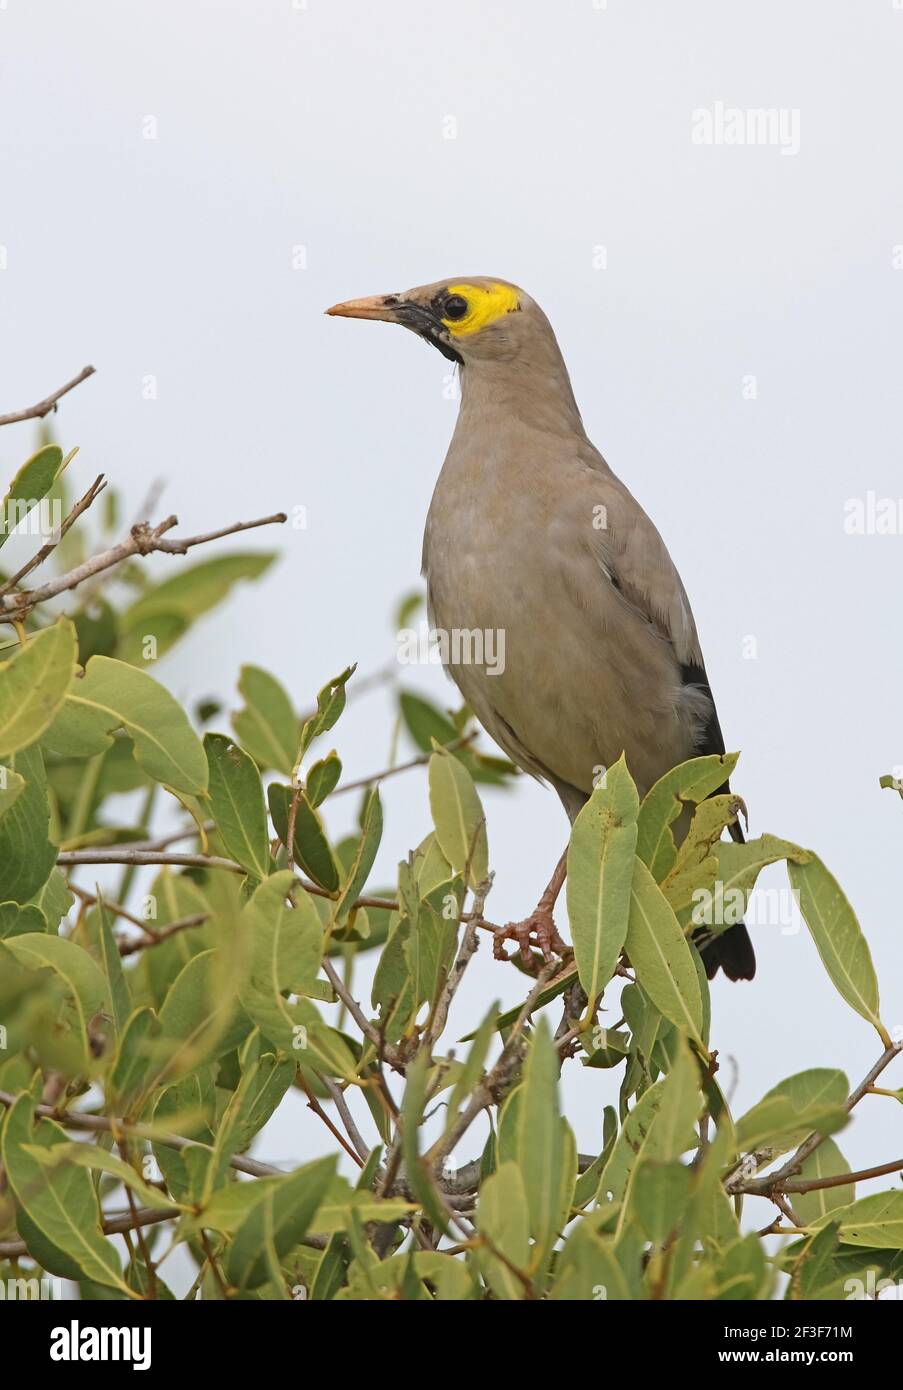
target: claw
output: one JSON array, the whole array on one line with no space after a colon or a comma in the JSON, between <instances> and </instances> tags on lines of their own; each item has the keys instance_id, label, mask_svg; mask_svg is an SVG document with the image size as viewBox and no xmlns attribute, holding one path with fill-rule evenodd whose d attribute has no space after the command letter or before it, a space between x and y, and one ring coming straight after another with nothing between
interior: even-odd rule
<instances>
[{"instance_id":1,"label":"claw","mask_svg":"<svg viewBox=\"0 0 903 1390\"><path fill-rule=\"evenodd\" d=\"M531 974L537 974L542 964L551 962L557 956L563 956L569 948L559 935L551 911L542 907L538 907L529 917L518 922L509 923L495 931L493 950L494 958L502 960L512 960L503 947L506 941L513 939L517 944L523 968ZM534 946L541 954L541 959L534 954Z\"/></svg>"}]
</instances>

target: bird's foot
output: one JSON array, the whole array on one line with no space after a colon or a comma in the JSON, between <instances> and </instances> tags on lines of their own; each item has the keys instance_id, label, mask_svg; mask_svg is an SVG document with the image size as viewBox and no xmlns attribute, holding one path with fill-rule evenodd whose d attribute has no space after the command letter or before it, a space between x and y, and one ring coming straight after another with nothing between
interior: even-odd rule
<instances>
[{"instance_id":1,"label":"bird's foot","mask_svg":"<svg viewBox=\"0 0 903 1390\"><path fill-rule=\"evenodd\" d=\"M537 974L544 964L550 963L556 956L561 957L570 949L558 934L551 909L540 904L529 917L518 922L509 923L495 929L493 948L494 958L501 960L513 960L505 950L504 943L509 940L517 942L521 966L531 974Z\"/></svg>"}]
</instances>

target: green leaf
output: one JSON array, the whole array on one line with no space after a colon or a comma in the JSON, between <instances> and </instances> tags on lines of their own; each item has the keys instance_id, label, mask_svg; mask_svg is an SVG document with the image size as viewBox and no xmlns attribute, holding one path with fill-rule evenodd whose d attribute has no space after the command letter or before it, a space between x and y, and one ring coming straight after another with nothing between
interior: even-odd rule
<instances>
[{"instance_id":1,"label":"green leaf","mask_svg":"<svg viewBox=\"0 0 903 1390\"><path fill-rule=\"evenodd\" d=\"M0 819L8 811L25 787L25 781L23 777L6 766L1 766L0 771Z\"/></svg>"},{"instance_id":2,"label":"green leaf","mask_svg":"<svg viewBox=\"0 0 903 1390\"><path fill-rule=\"evenodd\" d=\"M302 729L299 748L293 762L293 771L300 763L301 758L315 739L333 728L345 708L346 698L345 685L355 670L355 666L349 666L335 678L328 681L318 693L316 712L305 721Z\"/></svg>"},{"instance_id":3,"label":"green leaf","mask_svg":"<svg viewBox=\"0 0 903 1390\"><path fill-rule=\"evenodd\" d=\"M47 924L39 909L33 905L21 906L14 902L2 902L0 906L0 939L6 939L16 936L46 931Z\"/></svg>"},{"instance_id":4,"label":"green leaf","mask_svg":"<svg viewBox=\"0 0 903 1390\"><path fill-rule=\"evenodd\" d=\"M817 856L813 855L805 864L790 862L788 868L791 884L799 896L800 909L830 978L841 995L860 1016L872 1023L885 1045L890 1045L890 1038L879 1017L879 997L878 984L869 948L852 908L836 880Z\"/></svg>"},{"instance_id":5,"label":"green leaf","mask_svg":"<svg viewBox=\"0 0 903 1390\"><path fill-rule=\"evenodd\" d=\"M41 1260L51 1272L67 1278L84 1279L128 1293L114 1247L102 1234L97 1197L89 1173L73 1163L47 1170L26 1150L36 1144L46 1148L69 1143L63 1129L45 1118L33 1125L34 1099L23 1094L8 1111L0 1142L0 1153L7 1177L20 1210L43 1239Z\"/></svg>"},{"instance_id":6,"label":"green leaf","mask_svg":"<svg viewBox=\"0 0 903 1390\"><path fill-rule=\"evenodd\" d=\"M524 1282L514 1271L525 1272L530 1258L528 1234L527 1200L520 1169L513 1161L500 1164L496 1172L485 1180L480 1189L477 1213L477 1229L490 1244L479 1252L479 1263L486 1279L497 1298L509 1301L523 1299L525 1289ZM503 1259L492 1253L493 1249L499 1251Z\"/></svg>"},{"instance_id":7,"label":"green leaf","mask_svg":"<svg viewBox=\"0 0 903 1390\"><path fill-rule=\"evenodd\" d=\"M690 1191L690 1170L678 1161L663 1162L644 1158L636 1167L632 1190L632 1195L636 1213L644 1233L653 1244L662 1246L684 1214Z\"/></svg>"},{"instance_id":8,"label":"green leaf","mask_svg":"<svg viewBox=\"0 0 903 1390\"><path fill-rule=\"evenodd\" d=\"M643 861L636 857L632 888L631 905L626 942L626 950L639 982L661 1013L702 1045L703 1021L703 1002L696 969L689 946L672 909Z\"/></svg>"},{"instance_id":9,"label":"green leaf","mask_svg":"<svg viewBox=\"0 0 903 1390\"><path fill-rule=\"evenodd\" d=\"M305 871L314 882L331 893L337 893L340 887L339 869L320 816L309 800L305 792L299 789L297 793L293 846L295 862ZM292 799L295 795L291 788L278 783L271 783L267 790L270 813L277 833L282 843L286 844Z\"/></svg>"},{"instance_id":10,"label":"green leaf","mask_svg":"<svg viewBox=\"0 0 903 1390\"><path fill-rule=\"evenodd\" d=\"M261 1197L251 1208L228 1248L223 1271L230 1284L243 1289L254 1289L271 1277L270 1263L267 1257L267 1246L279 1260L305 1235L335 1171L336 1157L332 1155L303 1166L288 1176L276 1180L264 1190Z\"/></svg>"},{"instance_id":11,"label":"green leaf","mask_svg":"<svg viewBox=\"0 0 903 1390\"><path fill-rule=\"evenodd\" d=\"M255 580L267 570L275 558L275 552L244 551L231 554L220 554L214 558L195 563L179 570L177 574L150 589L121 614L123 630L136 630L152 618L173 612L188 623L207 612L225 599L234 585L241 580Z\"/></svg>"},{"instance_id":12,"label":"green leaf","mask_svg":"<svg viewBox=\"0 0 903 1390\"><path fill-rule=\"evenodd\" d=\"M209 770L209 792L213 815L227 852L251 875L259 879L266 877L270 864L267 816L260 775L251 757L233 741L222 735L208 732L203 739Z\"/></svg>"},{"instance_id":13,"label":"green leaf","mask_svg":"<svg viewBox=\"0 0 903 1390\"><path fill-rule=\"evenodd\" d=\"M271 1115L293 1082L297 1068L294 1059L278 1060L272 1052L245 1062L239 1082L219 1120L212 1152L198 1200L202 1207L227 1177L230 1160L234 1153L244 1150L258 1130ZM246 1055L251 1044L258 1040L255 1034L242 1050L242 1056Z\"/></svg>"},{"instance_id":14,"label":"green leaf","mask_svg":"<svg viewBox=\"0 0 903 1390\"><path fill-rule=\"evenodd\" d=\"M838 1239L843 1244L895 1250L903 1250L903 1189L896 1188L889 1191L876 1193L862 1198L845 1207L831 1210L827 1215L814 1223L816 1230L830 1222L838 1222Z\"/></svg>"},{"instance_id":15,"label":"green leaf","mask_svg":"<svg viewBox=\"0 0 903 1390\"><path fill-rule=\"evenodd\" d=\"M292 1008L282 996L287 993L302 995L309 994L320 968L323 945L323 931L320 919L310 898L290 872L286 870L273 874L259 885L241 914L240 931L249 937L250 975L241 984L241 998L244 1007L265 1034L285 1049L293 1048L299 1022ZM289 907L285 901L291 891L296 907Z\"/></svg>"},{"instance_id":16,"label":"green leaf","mask_svg":"<svg viewBox=\"0 0 903 1390\"><path fill-rule=\"evenodd\" d=\"M88 1143L72 1141L47 1147L30 1143L23 1145L24 1151L52 1176L51 1171L61 1164L72 1165L111 1176L131 1189L142 1203L150 1207L169 1209L177 1214L182 1207L157 1188L150 1186L132 1166L113 1154Z\"/></svg>"},{"instance_id":17,"label":"green leaf","mask_svg":"<svg viewBox=\"0 0 903 1390\"><path fill-rule=\"evenodd\" d=\"M441 849L457 874L467 870L467 881L473 889L485 880L489 872L487 838L484 813L471 776L454 755L437 750L430 758L428 769L430 806L437 839Z\"/></svg>"},{"instance_id":18,"label":"green leaf","mask_svg":"<svg viewBox=\"0 0 903 1390\"><path fill-rule=\"evenodd\" d=\"M134 1011L120 1031L119 1044L108 1080L108 1095L116 1113L130 1117L134 1101L146 1093L148 1076L152 1078L159 1073L159 1064L154 1061L155 1047L160 1035L159 1019L151 1008L144 1006Z\"/></svg>"},{"instance_id":19,"label":"green leaf","mask_svg":"<svg viewBox=\"0 0 903 1390\"><path fill-rule=\"evenodd\" d=\"M21 777L24 781L23 788L0 819L0 899L25 903L45 884L56 862L58 850L48 839L49 809L44 761L39 748L32 746L13 755L11 776Z\"/></svg>"},{"instance_id":20,"label":"green leaf","mask_svg":"<svg viewBox=\"0 0 903 1390\"><path fill-rule=\"evenodd\" d=\"M74 625L66 618L60 618L56 623L31 636L18 653L0 667L0 757L4 757L35 742L51 724L63 702L76 669L77 647Z\"/></svg>"},{"instance_id":21,"label":"green leaf","mask_svg":"<svg viewBox=\"0 0 903 1390\"><path fill-rule=\"evenodd\" d=\"M68 887L64 874L60 868L54 867L47 879L28 901L40 911L49 929L55 930L64 916L68 913L74 900L73 896Z\"/></svg>"},{"instance_id":22,"label":"green leaf","mask_svg":"<svg viewBox=\"0 0 903 1390\"><path fill-rule=\"evenodd\" d=\"M110 1012L110 999L108 985L102 973L88 952L69 939L44 932L38 932L11 937L5 943L9 951L27 968L34 970L49 968L65 984L68 1000L57 1026L74 1033L81 1053L79 1067L86 1073L93 1072L95 1066L88 1027L99 1014Z\"/></svg>"},{"instance_id":23,"label":"green leaf","mask_svg":"<svg viewBox=\"0 0 903 1390\"><path fill-rule=\"evenodd\" d=\"M418 1135L427 1099L431 1068L430 1057L421 1049L407 1070L405 1091L401 1110L402 1152L406 1175L412 1192L432 1224L442 1232L447 1232L448 1218L438 1197L431 1172L420 1156Z\"/></svg>"},{"instance_id":24,"label":"green leaf","mask_svg":"<svg viewBox=\"0 0 903 1390\"><path fill-rule=\"evenodd\" d=\"M555 1278L551 1293L552 1299L564 1301L632 1301L633 1295L614 1242L597 1234L586 1219L577 1224L569 1236L556 1262Z\"/></svg>"},{"instance_id":25,"label":"green leaf","mask_svg":"<svg viewBox=\"0 0 903 1390\"><path fill-rule=\"evenodd\" d=\"M815 1068L790 1076L776 1085L737 1122L737 1143L742 1150L750 1151L765 1145L777 1152L795 1147L812 1131L828 1134L845 1124L849 1116L843 1107L849 1091L849 1083L844 1073L836 1069Z\"/></svg>"},{"instance_id":26,"label":"green leaf","mask_svg":"<svg viewBox=\"0 0 903 1390\"><path fill-rule=\"evenodd\" d=\"M754 1301L767 1298L771 1280L770 1270L766 1263L762 1242L754 1232L728 1245L721 1253L716 1263L714 1285L711 1296L719 1301Z\"/></svg>"},{"instance_id":27,"label":"green leaf","mask_svg":"<svg viewBox=\"0 0 903 1390\"><path fill-rule=\"evenodd\" d=\"M11 534L50 491L62 468L63 462L62 450L56 445L50 444L43 447L31 456L16 474L4 499L0 516L0 548L4 545Z\"/></svg>"},{"instance_id":28,"label":"green leaf","mask_svg":"<svg viewBox=\"0 0 903 1390\"><path fill-rule=\"evenodd\" d=\"M222 950L209 950L192 957L175 980L160 1011L160 1038L156 1048L158 1059L155 1084L168 1083L199 1068L234 1048L251 1030L251 1021L240 1006L232 987L231 971Z\"/></svg>"},{"instance_id":29,"label":"green leaf","mask_svg":"<svg viewBox=\"0 0 903 1390\"><path fill-rule=\"evenodd\" d=\"M46 742L56 750L69 732L93 753L102 752L110 745L109 735L117 728L123 728L133 741L135 757L145 772L155 780L189 795L200 796L207 791L208 769L203 747L183 710L167 690L146 673L124 663L102 656L94 656L89 661L83 679L75 681L67 697L63 721L50 730Z\"/></svg>"},{"instance_id":30,"label":"green leaf","mask_svg":"<svg viewBox=\"0 0 903 1390\"><path fill-rule=\"evenodd\" d=\"M718 864L715 848L724 830L735 822L740 804L739 799L729 794L709 797L696 808L686 835L682 841L673 864L659 886L676 913L680 913L697 899L700 889L710 894L714 887Z\"/></svg>"},{"instance_id":31,"label":"green leaf","mask_svg":"<svg viewBox=\"0 0 903 1390\"><path fill-rule=\"evenodd\" d=\"M432 751L434 738L440 746L456 742L459 737L458 731L453 723L429 702L412 692L402 691L399 696L399 707L405 726L417 746L423 751L428 753Z\"/></svg>"},{"instance_id":32,"label":"green leaf","mask_svg":"<svg viewBox=\"0 0 903 1390\"><path fill-rule=\"evenodd\" d=\"M720 841L714 848L718 866L714 887L694 910L693 924L704 925L716 933L726 929L741 921L747 908L749 898L761 870L770 865L783 860L804 864L809 858L808 852L791 842L766 834L748 842Z\"/></svg>"},{"instance_id":33,"label":"green leaf","mask_svg":"<svg viewBox=\"0 0 903 1390\"><path fill-rule=\"evenodd\" d=\"M590 1001L597 999L614 973L626 936L630 910L639 805L638 794L623 757L606 772L604 784L596 787L574 823L568 853L567 892L568 915L580 981Z\"/></svg>"},{"instance_id":34,"label":"green leaf","mask_svg":"<svg viewBox=\"0 0 903 1390\"><path fill-rule=\"evenodd\" d=\"M683 1047L679 1052L671 1073L648 1089L625 1118L599 1182L597 1201L617 1203L625 1200L638 1158L643 1157L666 1161L677 1159L695 1143L693 1125L702 1106L697 1068L687 1049Z\"/></svg>"},{"instance_id":35,"label":"green leaf","mask_svg":"<svg viewBox=\"0 0 903 1390\"><path fill-rule=\"evenodd\" d=\"M446 1114L445 1132L448 1133L461 1109L473 1091L483 1075L486 1059L495 1029L495 1018L498 1005L494 1003L473 1036L473 1042L449 1097Z\"/></svg>"},{"instance_id":36,"label":"green leaf","mask_svg":"<svg viewBox=\"0 0 903 1390\"><path fill-rule=\"evenodd\" d=\"M661 881L673 866L678 851L670 827L681 814L687 803L697 804L719 790L728 779L738 760L740 754L723 754L692 759L672 769L656 782L644 798L638 817L638 836L636 852L649 869L657 882Z\"/></svg>"},{"instance_id":37,"label":"green leaf","mask_svg":"<svg viewBox=\"0 0 903 1390\"><path fill-rule=\"evenodd\" d=\"M523 1178L530 1229L535 1245L531 1268L539 1269L558 1234L561 1217L561 1193L565 1153L558 1101L559 1061L547 1021L543 1016L539 1021L532 1037L526 1061L517 1114L517 1163Z\"/></svg>"},{"instance_id":38,"label":"green leaf","mask_svg":"<svg viewBox=\"0 0 903 1390\"><path fill-rule=\"evenodd\" d=\"M326 757L314 763L307 774L305 788L311 805L315 807L321 804L334 790L341 776L342 763L333 749Z\"/></svg>"},{"instance_id":39,"label":"green leaf","mask_svg":"<svg viewBox=\"0 0 903 1390\"><path fill-rule=\"evenodd\" d=\"M381 841L383 826L382 808L377 788L373 788L366 793L361 821L361 834L353 860L343 879L341 894L335 909L335 920L340 923L346 921L369 876Z\"/></svg>"},{"instance_id":40,"label":"green leaf","mask_svg":"<svg viewBox=\"0 0 903 1390\"><path fill-rule=\"evenodd\" d=\"M253 665L243 665L238 687L246 705L232 717L233 727L241 744L251 755L259 767L277 771L287 776L291 776L299 740L300 725L289 698L280 683L266 671Z\"/></svg>"},{"instance_id":41,"label":"green leaf","mask_svg":"<svg viewBox=\"0 0 903 1390\"><path fill-rule=\"evenodd\" d=\"M797 1194L792 1197L794 1209L804 1225L813 1225L838 1208L850 1206L855 1200L855 1184L850 1183L837 1186L821 1188ZM832 1138L825 1138L803 1164L798 1177L804 1180L812 1180L838 1176L850 1172L849 1164Z\"/></svg>"},{"instance_id":42,"label":"green leaf","mask_svg":"<svg viewBox=\"0 0 903 1390\"><path fill-rule=\"evenodd\" d=\"M100 943L103 966L109 986L112 1006L113 1022L117 1036L120 1036L127 1023L132 1010L131 997L122 964L122 959L112 931L112 923L104 901L98 890L98 898L97 909L100 921Z\"/></svg>"}]
</instances>

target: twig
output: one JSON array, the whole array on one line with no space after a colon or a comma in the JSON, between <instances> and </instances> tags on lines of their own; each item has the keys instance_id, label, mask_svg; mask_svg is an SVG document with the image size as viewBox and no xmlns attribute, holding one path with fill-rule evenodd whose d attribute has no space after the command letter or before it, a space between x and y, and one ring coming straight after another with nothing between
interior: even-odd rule
<instances>
[{"instance_id":1,"label":"twig","mask_svg":"<svg viewBox=\"0 0 903 1390\"><path fill-rule=\"evenodd\" d=\"M299 1085L307 1097L308 1106L323 1122L348 1155L357 1163L359 1167L363 1167L365 1159L359 1156L337 1127L323 1109L319 1102L310 1089L300 1068L296 1078Z\"/></svg>"},{"instance_id":2,"label":"twig","mask_svg":"<svg viewBox=\"0 0 903 1390\"><path fill-rule=\"evenodd\" d=\"M376 782L381 782L389 778L427 763L432 756L431 752L421 754L405 762L366 777L339 785L331 794L331 799L346 792L367 788ZM478 737L478 731L474 731L445 745L445 751L453 753L471 744Z\"/></svg>"},{"instance_id":3,"label":"twig","mask_svg":"<svg viewBox=\"0 0 903 1390\"><path fill-rule=\"evenodd\" d=\"M903 1171L903 1158L865 1169L814 1179L788 1179L781 1182L780 1187L781 1192L801 1193L813 1190L843 1186L897 1172Z\"/></svg>"},{"instance_id":4,"label":"twig","mask_svg":"<svg viewBox=\"0 0 903 1390\"><path fill-rule=\"evenodd\" d=\"M36 589L0 598L0 612L20 617L37 605L76 587L88 579L136 555L144 556L156 552L184 555L190 548L240 532L286 521L286 513L277 513L270 516L247 522L240 522L213 532L182 539L164 539L165 534L177 525L177 517L172 515L153 528L146 521L133 526L127 539L110 548L91 557L70 571L53 579Z\"/></svg>"},{"instance_id":5,"label":"twig","mask_svg":"<svg viewBox=\"0 0 903 1390\"><path fill-rule=\"evenodd\" d=\"M520 1052L520 1035L541 993L558 968L558 963L551 963L541 970L513 1025L501 1054L490 1072L474 1090L468 1103L446 1134L436 1141L424 1157L424 1163L435 1168L441 1165L477 1116L497 1099L496 1093L506 1082Z\"/></svg>"},{"instance_id":6,"label":"twig","mask_svg":"<svg viewBox=\"0 0 903 1390\"><path fill-rule=\"evenodd\" d=\"M317 1072L317 1076L329 1092L331 1098L345 1126L347 1132L357 1152L361 1165L365 1164L371 1152L358 1129L340 1087L336 1083L333 1078Z\"/></svg>"},{"instance_id":7,"label":"twig","mask_svg":"<svg viewBox=\"0 0 903 1390\"><path fill-rule=\"evenodd\" d=\"M34 1107L34 1113L38 1116L52 1119L65 1128L85 1132L104 1132L135 1139L148 1140L179 1151L189 1148L210 1148L200 1142L181 1136L157 1131L154 1127L117 1118L112 1119L75 1112L61 1112L53 1105L39 1104ZM281 1176L284 1171L271 1165L240 1155L234 1155L229 1161L231 1167L256 1177ZM6 1091L0 1091L0 1104L11 1107L18 1097Z\"/></svg>"},{"instance_id":8,"label":"twig","mask_svg":"<svg viewBox=\"0 0 903 1390\"><path fill-rule=\"evenodd\" d=\"M218 868L241 873L247 872L237 862L222 857L137 850L130 848L107 847L100 849L61 851L57 862L61 865L80 865L113 864L138 865L169 864L188 867Z\"/></svg>"},{"instance_id":9,"label":"twig","mask_svg":"<svg viewBox=\"0 0 903 1390\"><path fill-rule=\"evenodd\" d=\"M96 372L95 368L89 365L84 367L79 374L49 396L33 406L17 412L0 415L0 426L21 422L29 419L44 418L50 411L55 409L57 402L66 394Z\"/></svg>"},{"instance_id":10,"label":"twig","mask_svg":"<svg viewBox=\"0 0 903 1390\"><path fill-rule=\"evenodd\" d=\"M52 537L14 574L0 587L0 597L15 589L28 574L38 567L49 557L80 515L90 507L96 498L106 487L103 474L100 474L81 498L77 501Z\"/></svg>"},{"instance_id":11,"label":"twig","mask_svg":"<svg viewBox=\"0 0 903 1390\"><path fill-rule=\"evenodd\" d=\"M105 1234L117 1234L133 1229L137 1226L146 1226L174 1220L178 1214L169 1209L138 1208L135 1212L109 1218L103 1222L102 1229ZM0 1259L14 1259L31 1253L23 1240L0 1241Z\"/></svg>"},{"instance_id":12,"label":"twig","mask_svg":"<svg viewBox=\"0 0 903 1390\"><path fill-rule=\"evenodd\" d=\"M796 1178L805 1162L821 1144L826 1136L814 1131L806 1139L777 1171L759 1178L744 1179L743 1175L746 1170L745 1160L729 1175L725 1183L727 1193L743 1192L768 1196L777 1191L805 1191L822 1186L839 1185L815 1179L808 1180L809 1186L791 1186L787 1180ZM902 1042L889 1045L865 1077L850 1094L843 1107L849 1113L869 1091L874 1081L903 1049ZM758 1164L767 1160L770 1149L752 1155ZM843 1181L851 1181L850 1175L843 1175ZM868 1176L879 1176L877 1172L870 1172Z\"/></svg>"},{"instance_id":13,"label":"twig","mask_svg":"<svg viewBox=\"0 0 903 1390\"><path fill-rule=\"evenodd\" d=\"M214 1256L206 1230L201 1228L199 1232L199 1239L205 1255L207 1264L220 1291L221 1297L225 1302L229 1297L229 1291L222 1273Z\"/></svg>"},{"instance_id":14,"label":"twig","mask_svg":"<svg viewBox=\"0 0 903 1390\"><path fill-rule=\"evenodd\" d=\"M444 1031L451 1005L469 962L478 949L478 928L483 919L483 911L492 883L491 877L479 885L474 894L473 909L467 922L456 959L446 979L445 984L423 1038L424 1045L431 1047Z\"/></svg>"},{"instance_id":15,"label":"twig","mask_svg":"<svg viewBox=\"0 0 903 1390\"><path fill-rule=\"evenodd\" d=\"M120 942L118 949L121 957L125 957L134 953L157 946L181 931L202 925L209 920L209 913L201 912L185 917L167 925L158 932L149 932L145 927L146 936L141 940Z\"/></svg>"}]
</instances>

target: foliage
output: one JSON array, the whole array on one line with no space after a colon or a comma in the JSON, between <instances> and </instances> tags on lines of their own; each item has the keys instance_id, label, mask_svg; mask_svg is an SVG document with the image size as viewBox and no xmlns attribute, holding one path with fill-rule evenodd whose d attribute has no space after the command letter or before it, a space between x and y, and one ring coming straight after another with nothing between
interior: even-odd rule
<instances>
[{"instance_id":1,"label":"foliage","mask_svg":"<svg viewBox=\"0 0 903 1390\"><path fill-rule=\"evenodd\" d=\"M205 1298L598 1300L836 1298L851 1278L892 1277L903 1259L903 1189L860 1197L837 1140L861 1097L899 1050L883 1026L872 958L853 911L830 872L812 852L767 834L742 846L720 838L737 814L737 799L717 794L737 757L699 757L672 771L641 800L624 759L609 770L572 828L567 894L573 953L523 968L523 1004L472 1019L464 1050L447 1037L454 995L481 939L488 941L491 850L478 785L507 786L515 770L478 750L469 711L441 712L410 690L399 695L399 719L428 788L432 827L399 864L396 885L381 890L370 882L384 827L377 777L356 785L360 808L356 833L336 841L330 827L344 767L329 743L356 688L353 667L324 682L305 714L267 669L243 666L229 716L217 700L191 716L152 674L153 664L240 581L263 574L274 555L240 549L149 578L143 549L163 548L164 528L140 528L135 546L92 577L81 525L64 526L41 561L62 581L46 598L18 573L0 583L0 614L11 632L0 662L0 1254L12 1276L25 1265L78 1282L85 1297L169 1298L163 1254L181 1245L196 1266L195 1293ZM720 1085L699 932L721 932L737 919L763 867L783 860L824 967L842 999L877 1032L881 1054L867 1081L852 1091L842 1071L820 1067L783 1078L746 1114L733 1117ZM322 1122L330 1154L285 1172L250 1155L257 1135L293 1090ZM64 500L62 451L46 443L11 485L0 537L46 497ZM598 1075L598 1151L581 1155L559 1099L560 1068L582 1065ZM742 1204L757 1196L792 1242L752 1235ZM678 844L673 823L689 808L690 830ZM356 1002L362 974L373 981L368 1005ZM116 505L107 491L105 526L116 530ZM601 1001L618 1025L599 1026Z\"/></svg>"}]
</instances>

